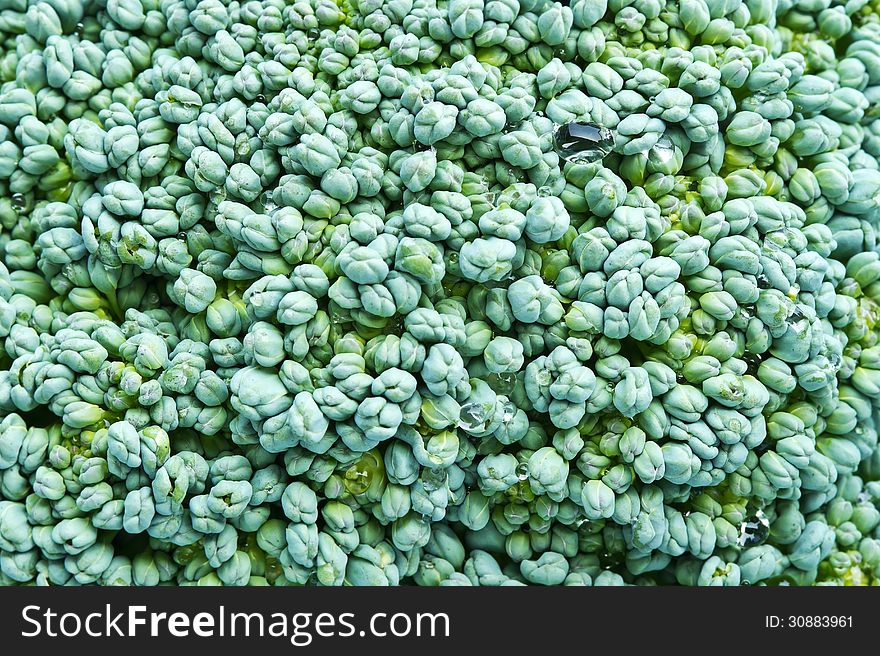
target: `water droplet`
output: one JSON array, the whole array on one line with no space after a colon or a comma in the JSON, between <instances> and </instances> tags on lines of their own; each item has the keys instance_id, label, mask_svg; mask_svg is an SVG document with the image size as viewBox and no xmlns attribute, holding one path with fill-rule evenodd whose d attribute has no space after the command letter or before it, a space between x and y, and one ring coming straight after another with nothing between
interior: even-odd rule
<instances>
[{"instance_id":1,"label":"water droplet","mask_svg":"<svg viewBox=\"0 0 880 656\"><path fill-rule=\"evenodd\" d=\"M517 477L520 481L524 481L529 478L530 473L528 463L520 463L516 468L516 473Z\"/></svg>"},{"instance_id":2,"label":"water droplet","mask_svg":"<svg viewBox=\"0 0 880 656\"><path fill-rule=\"evenodd\" d=\"M508 400L503 404L502 409L502 423L506 425L512 421L516 415L518 409L515 404Z\"/></svg>"},{"instance_id":3,"label":"water droplet","mask_svg":"<svg viewBox=\"0 0 880 656\"><path fill-rule=\"evenodd\" d=\"M267 213L271 212L277 208L276 202L275 204L274 199L274 194L270 191L265 191L260 197L260 202Z\"/></svg>"},{"instance_id":4,"label":"water droplet","mask_svg":"<svg viewBox=\"0 0 880 656\"><path fill-rule=\"evenodd\" d=\"M802 320L806 319L803 311L798 304L794 304L791 311L786 319L786 321L789 325L793 327Z\"/></svg>"},{"instance_id":5,"label":"water droplet","mask_svg":"<svg viewBox=\"0 0 880 656\"><path fill-rule=\"evenodd\" d=\"M537 194L538 197L549 197L553 195L552 189L547 186L538 187Z\"/></svg>"},{"instance_id":6,"label":"water droplet","mask_svg":"<svg viewBox=\"0 0 880 656\"><path fill-rule=\"evenodd\" d=\"M516 374L512 373L508 371L498 374L498 380L502 382L507 384L512 385L516 384Z\"/></svg>"},{"instance_id":7,"label":"water droplet","mask_svg":"<svg viewBox=\"0 0 880 656\"><path fill-rule=\"evenodd\" d=\"M759 288L764 289L771 287L771 283L769 277L762 273L757 276L757 284Z\"/></svg>"},{"instance_id":8,"label":"water droplet","mask_svg":"<svg viewBox=\"0 0 880 656\"><path fill-rule=\"evenodd\" d=\"M320 35L320 31L316 28L312 28L308 30L307 34L308 40L312 41L316 40Z\"/></svg>"},{"instance_id":9,"label":"water droplet","mask_svg":"<svg viewBox=\"0 0 880 656\"><path fill-rule=\"evenodd\" d=\"M226 199L227 193L225 187L219 187L211 192L210 191L209 199L214 205L218 205Z\"/></svg>"},{"instance_id":10,"label":"water droplet","mask_svg":"<svg viewBox=\"0 0 880 656\"><path fill-rule=\"evenodd\" d=\"M679 372L676 375L676 382L679 384L686 384L687 380L683 373Z\"/></svg>"},{"instance_id":11,"label":"water droplet","mask_svg":"<svg viewBox=\"0 0 880 656\"><path fill-rule=\"evenodd\" d=\"M449 262L454 264L458 262L459 258L459 253L454 251L449 254Z\"/></svg>"},{"instance_id":12,"label":"water droplet","mask_svg":"<svg viewBox=\"0 0 880 656\"><path fill-rule=\"evenodd\" d=\"M21 212L25 208L26 204L26 197L21 193L15 193L10 198L13 210L17 212Z\"/></svg>"},{"instance_id":13,"label":"water droplet","mask_svg":"<svg viewBox=\"0 0 880 656\"><path fill-rule=\"evenodd\" d=\"M81 37L84 31L84 25L82 22L78 22L75 26L75 28L73 34L78 37Z\"/></svg>"},{"instance_id":14,"label":"water droplet","mask_svg":"<svg viewBox=\"0 0 880 656\"><path fill-rule=\"evenodd\" d=\"M430 101L425 95L427 92L423 90L419 91L414 100L415 107L423 107Z\"/></svg>"},{"instance_id":15,"label":"water droplet","mask_svg":"<svg viewBox=\"0 0 880 656\"><path fill-rule=\"evenodd\" d=\"M462 405L460 409L459 423L459 427L465 430L474 431L480 431L485 427L490 418L490 414L493 409L490 404L473 402Z\"/></svg>"},{"instance_id":16,"label":"water droplet","mask_svg":"<svg viewBox=\"0 0 880 656\"><path fill-rule=\"evenodd\" d=\"M490 385L497 393L508 394L512 391L515 386L516 380L516 374L509 372L500 372L502 373L493 374L487 381Z\"/></svg>"},{"instance_id":17,"label":"water droplet","mask_svg":"<svg viewBox=\"0 0 880 656\"><path fill-rule=\"evenodd\" d=\"M369 486L369 473L364 469L358 468L357 463L345 471L344 480L344 485L349 492L353 494L362 494Z\"/></svg>"},{"instance_id":18,"label":"water droplet","mask_svg":"<svg viewBox=\"0 0 880 656\"><path fill-rule=\"evenodd\" d=\"M740 534L737 540L738 545L744 547L751 547L763 543L769 535L769 519L764 515L763 511L758 509L753 516L749 517L742 522L740 526Z\"/></svg>"},{"instance_id":19,"label":"water droplet","mask_svg":"<svg viewBox=\"0 0 880 656\"><path fill-rule=\"evenodd\" d=\"M830 352L827 356L830 365L832 369L835 373L839 371L842 365L842 359L841 355L836 352Z\"/></svg>"},{"instance_id":20,"label":"water droplet","mask_svg":"<svg viewBox=\"0 0 880 656\"><path fill-rule=\"evenodd\" d=\"M606 388L609 392L613 392L615 387L615 383L611 381L609 381L606 386Z\"/></svg>"},{"instance_id":21,"label":"water droplet","mask_svg":"<svg viewBox=\"0 0 880 656\"><path fill-rule=\"evenodd\" d=\"M591 123L584 123L573 122L558 126L554 129L554 143L556 151L565 161L579 164L583 164L601 160L610 153L614 145L614 137L612 131L607 128Z\"/></svg>"},{"instance_id":22,"label":"water droplet","mask_svg":"<svg viewBox=\"0 0 880 656\"><path fill-rule=\"evenodd\" d=\"M860 285L853 278L846 278L838 285L838 293L841 294L857 298L861 293Z\"/></svg>"},{"instance_id":23,"label":"water droplet","mask_svg":"<svg viewBox=\"0 0 880 656\"><path fill-rule=\"evenodd\" d=\"M257 102L261 103L265 103L266 101L266 97L262 94L258 94L255 98Z\"/></svg>"},{"instance_id":24,"label":"water droplet","mask_svg":"<svg viewBox=\"0 0 880 656\"><path fill-rule=\"evenodd\" d=\"M422 486L425 491L430 492L435 491L446 485L447 477L446 469L436 468L434 469L429 469L422 474Z\"/></svg>"},{"instance_id":25,"label":"water droplet","mask_svg":"<svg viewBox=\"0 0 880 656\"><path fill-rule=\"evenodd\" d=\"M854 434L860 436L864 434L864 428L860 426L858 426L853 429Z\"/></svg>"},{"instance_id":26,"label":"water droplet","mask_svg":"<svg viewBox=\"0 0 880 656\"><path fill-rule=\"evenodd\" d=\"M757 370L760 365L762 361L761 355L747 351L743 353L742 358L747 364L748 368L747 371L753 374Z\"/></svg>"},{"instance_id":27,"label":"water droplet","mask_svg":"<svg viewBox=\"0 0 880 656\"><path fill-rule=\"evenodd\" d=\"M675 151L674 145L671 139L664 135L659 139L649 151L649 155L656 159L659 164L666 164L674 157Z\"/></svg>"},{"instance_id":28,"label":"water droplet","mask_svg":"<svg viewBox=\"0 0 880 656\"><path fill-rule=\"evenodd\" d=\"M767 250L781 250L788 245L788 237L785 230L781 229L766 232L763 245Z\"/></svg>"}]
</instances>

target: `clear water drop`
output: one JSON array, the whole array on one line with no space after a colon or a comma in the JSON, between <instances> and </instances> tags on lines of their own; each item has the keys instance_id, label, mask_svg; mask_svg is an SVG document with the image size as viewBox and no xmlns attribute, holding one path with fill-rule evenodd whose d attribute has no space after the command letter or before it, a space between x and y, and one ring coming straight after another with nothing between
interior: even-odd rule
<instances>
[{"instance_id":1,"label":"clear water drop","mask_svg":"<svg viewBox=\"0 0 880 656\"><path fill-rule=\"evenodd\" d=\"M447 476L445 469L437 468L435 469L430 469L423 473L422 479L422 483L424 490L429 492L438 490L446 484Z\"/></svg>"},{"instance_id":2,"label":"clear water drop","mask_svg":"<svg viewBox=\"0 0 880 656\"><path fill-rule=\"evenodd\" d=\"M490 385L497 393L508 394L514 389L516 382L516 374L509 372L502 372L493 375L489 381Z\"/></svg>"},{"instance_id":3,"label":"clear water drop","mask_svg":"<svg viewBox=\"0 0 880 656\"><path fill-rule=\"evenodd\" d=\"M455 251L454 251L449 254L449 262L454 264L454 263L458 262L459 258L459 253Z\"/></svg>"},{"instance_id":4,"label":"clear water drop","mask_svg":"<svg viewBox=\"0 0 880 656\"><path fill-rule=\"evenodd\" d=\"M517 478L521 481L528 479L530 474L529 467L527 463L520 463L516 468L516 472Z\"/></svg>"},{"instance_id":5,"label":"clear water drop","mask_svg":"<svg viewBox=\"0 0 880 656\"><path fill-rule=\"evenodd\" d=\"M805 314L798 304L793 304L793 308L786 319L786 321L789 325L793 326L798 323L805 318Z\"/></svg>"},{"instance_id":6,"label":"clear water drop","mask_svg":"<svg viewBox=\"0 0 880 656\"><path fill-rule=\"evenodd\" d=\"M757 276L757 283L759 288L764 289L771 287L771 283L769 277L762 273Z\"/></svg>"},{"instance_id":7,"label":"clear water drop","mask_svg":"<svg viewBox=\"0 0 880 656\"><path fill-rule=\"evenodd\" d=\"M842 365L842 359L841 355L835 352L830 352L827 356L829 363L832 369L835 373L839 371Z\"/></svg>"},{"instance_id":8,"label":"clear water drop","mask_svg":"<svg viewBox=\"0 0 880 656\"><path fill-rule=\"evenodd\" d=\"M459 427L465 430L478 431L485 427L490 418L491 407L487 408L487 404L473 402L462 405L460 409L459 422Z\"/></svg>"},{"instance_id":9,"label":"clear water drop","mask_svg":"<svg viewBox=\"0 0 880 656\"><path fill-rule=\"evenodd\" d=\"M318 28L312 28L308 30L307 35L309 40L312 41L316 40L320 35L320 32Z\"/></svg>"},{"instance_id":10,"label":"clear water drop","mask_svg":"<svg viewBox=\"0 0 880 656\"><path fill-rule=\"evenodd\" d=\"M742 358L747 364L748 368L747 371L753 374L756 372L762 361L761 355L747 351L743 353Z\"/></svg>"},{"instance_id":11,"label":"clear water drop","mask_svg":"<svg viewBox=\"0 0 880 656\"><path fill-rule=\"evenodd\" d=\"M255 99L257 102L261 103L265 103L266 101L266 97L262 94L258 94Z\"/></svg>"},{"instance_id":12,"label":"clear water drop","mask_svg":"<svg viewBox=\"0 0 880 656\"><path fill-rule=\"evenodd\" d=\"M658 163L665 164L673 159L675 152L675 148L671 139L664 135L659 139L649 151L649 155L656 159Z\"/></svg>"},{"instance_id":13,"label":"clear water drop","mask_svg":"<svg viewBox=\"0 0 880 656\"><path fill-rule=\"evenodd\" d=\"M274 201L274 194L270 191L265 191L260 197L260 202L263 207L264 211L267 213L271 212L278 207Z\"/></svg>"},{"instance_id":14,"label":"clear water drop","mask_svg":"<svg viewBox=\"0 0 880 656\"><path fill-rule=\"evenodd\" d=\"M84 31L84 25L82 22L78 22L75 26L75 28L73 34L78 37L81 37Z\"/></svg>"},{"instance_id":15,"label":"clear water drop","mask_svg":"<svg viewBox=\"0 0 880 656\"><path fill-rule=\"evenodd\" d=\"M502 409L502 423L506 425L510 423L515 417L517 412L517 408L515 404L508 400L503 404Z\"/></svg>"},{"instance_id":16,"label":"clear water drop","mask_svg":"<svg viewBox=\"0 0 880 656\"><path fill-rule=\"evenodd\" d=\"M369 472L364 469L358 468L357 463L345 471L343 484L350 493L355 494L361 494L369 488L370 479Z\"/></svg>"},{"instance_id":17,"label":"clear water drop","mask_svg":"<svg viewBox=\"0 0 880 656\"><path fill-rule=\"evenodd\" d=\"M853 278L846 278L838 285L838 294L841 294L858 298L857 297L861 294L861 289L858 283Z\"/></svg>"},{"instance_id":18,"label":"clear water drop","mask_svg":"<svg viewBox=\"0 0 880 656\"><path fill-rule=\"evenodd\" d=\"M788 244L788 237L785 230L781 229L771 231L765 234L763 246L769 250L783 250Z\"/></svg>"},{"instance_id":19,"label":"clear water drop","mask_svg":"<svg viewBox=\"0 0 880 656\"><path fill-rule=\"evenodd\" d=\"M17 212L21 212L25 208L26 204L26 199L23 193L15 193L10 198L13 210Z\"/></svg>"},{"instance_id":20,"label":"clear water drop","mask_svg":"<svg viewBox=\"0 0 880 656\"><path fill-rule=\"evenodd\" d=\"M737 540L738 545L744 547L751 547L763 543L769 535L769 520L765 515L762 510L759 509L751 516L745 519L740 525L740 534Z\"/></svg>"},{"instance_id":21,"label":"clear water drop","mask_svg":"<svg viewBox=\"0 0 880 656\"><path fill-rule=\"evenodd\" d=\"M210 191L209 199L214 205L218 205L222 202L227 199L227 193L225 187L219 187L211 192Z\"/></svg>"},{"instance_id":22,"label":"clear water drop","mask_svg":"<svg viewBox=\"0 0 880 656\"><path fill-rule=\"evenodd\" d=\"M572 122L557 126L554 131L554 144L556 152L567 162L582 164L598 161L602 159L612 151L614 144L614 136L610 129L591 123Z\"/></svg>"}]
</instances>

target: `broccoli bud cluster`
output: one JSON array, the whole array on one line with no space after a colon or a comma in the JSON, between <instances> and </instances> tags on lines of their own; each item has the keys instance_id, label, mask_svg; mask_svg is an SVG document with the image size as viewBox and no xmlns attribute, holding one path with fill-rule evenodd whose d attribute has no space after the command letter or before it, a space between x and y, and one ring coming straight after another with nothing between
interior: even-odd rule
<instances>
[{"instance_id":1,"label":"broccoli bud cluster","mask_svg":"<svg viewBox=\"0 0 880 656\"><path fill-rule=\"evenodd\" d=\"M0 20L0 584L203 585L874 585L880 576L880 3L874 0L140 0L9 0Z\"/></svg>"}]
</instances>

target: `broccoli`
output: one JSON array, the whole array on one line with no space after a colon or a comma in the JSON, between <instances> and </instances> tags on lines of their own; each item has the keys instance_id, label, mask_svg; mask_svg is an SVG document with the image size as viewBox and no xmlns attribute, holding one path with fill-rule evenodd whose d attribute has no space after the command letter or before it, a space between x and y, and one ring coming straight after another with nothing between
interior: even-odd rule
<instances>
[{"instance_id":1,"label":"broccoli","mask_svg":"<svg viewBox=\"0 0 880 656\"><path fill-rule=\"evenodd\" d=\"M0 20L0 585L874 585L880 574L880 2L760 0L296 0L12 0Z\"/></svg>"}]
</instances>

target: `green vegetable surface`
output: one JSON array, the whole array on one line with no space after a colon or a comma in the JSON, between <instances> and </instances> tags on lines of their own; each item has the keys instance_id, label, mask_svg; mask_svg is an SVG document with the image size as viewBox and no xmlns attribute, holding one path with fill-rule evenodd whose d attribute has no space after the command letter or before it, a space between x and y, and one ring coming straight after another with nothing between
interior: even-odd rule
<instances>
[{"instance_id":1,"label":"green vegetable surface","mask_svg":"<svg viewBox=\"0 0 880 656\"><path fill-rule=\"evenodd\" d=\"M0 16L0 584L75 585L522 585L872 585L880 581L880 8L878 0L165 0L7 0Z\"/></svg>"}]
</instances>

